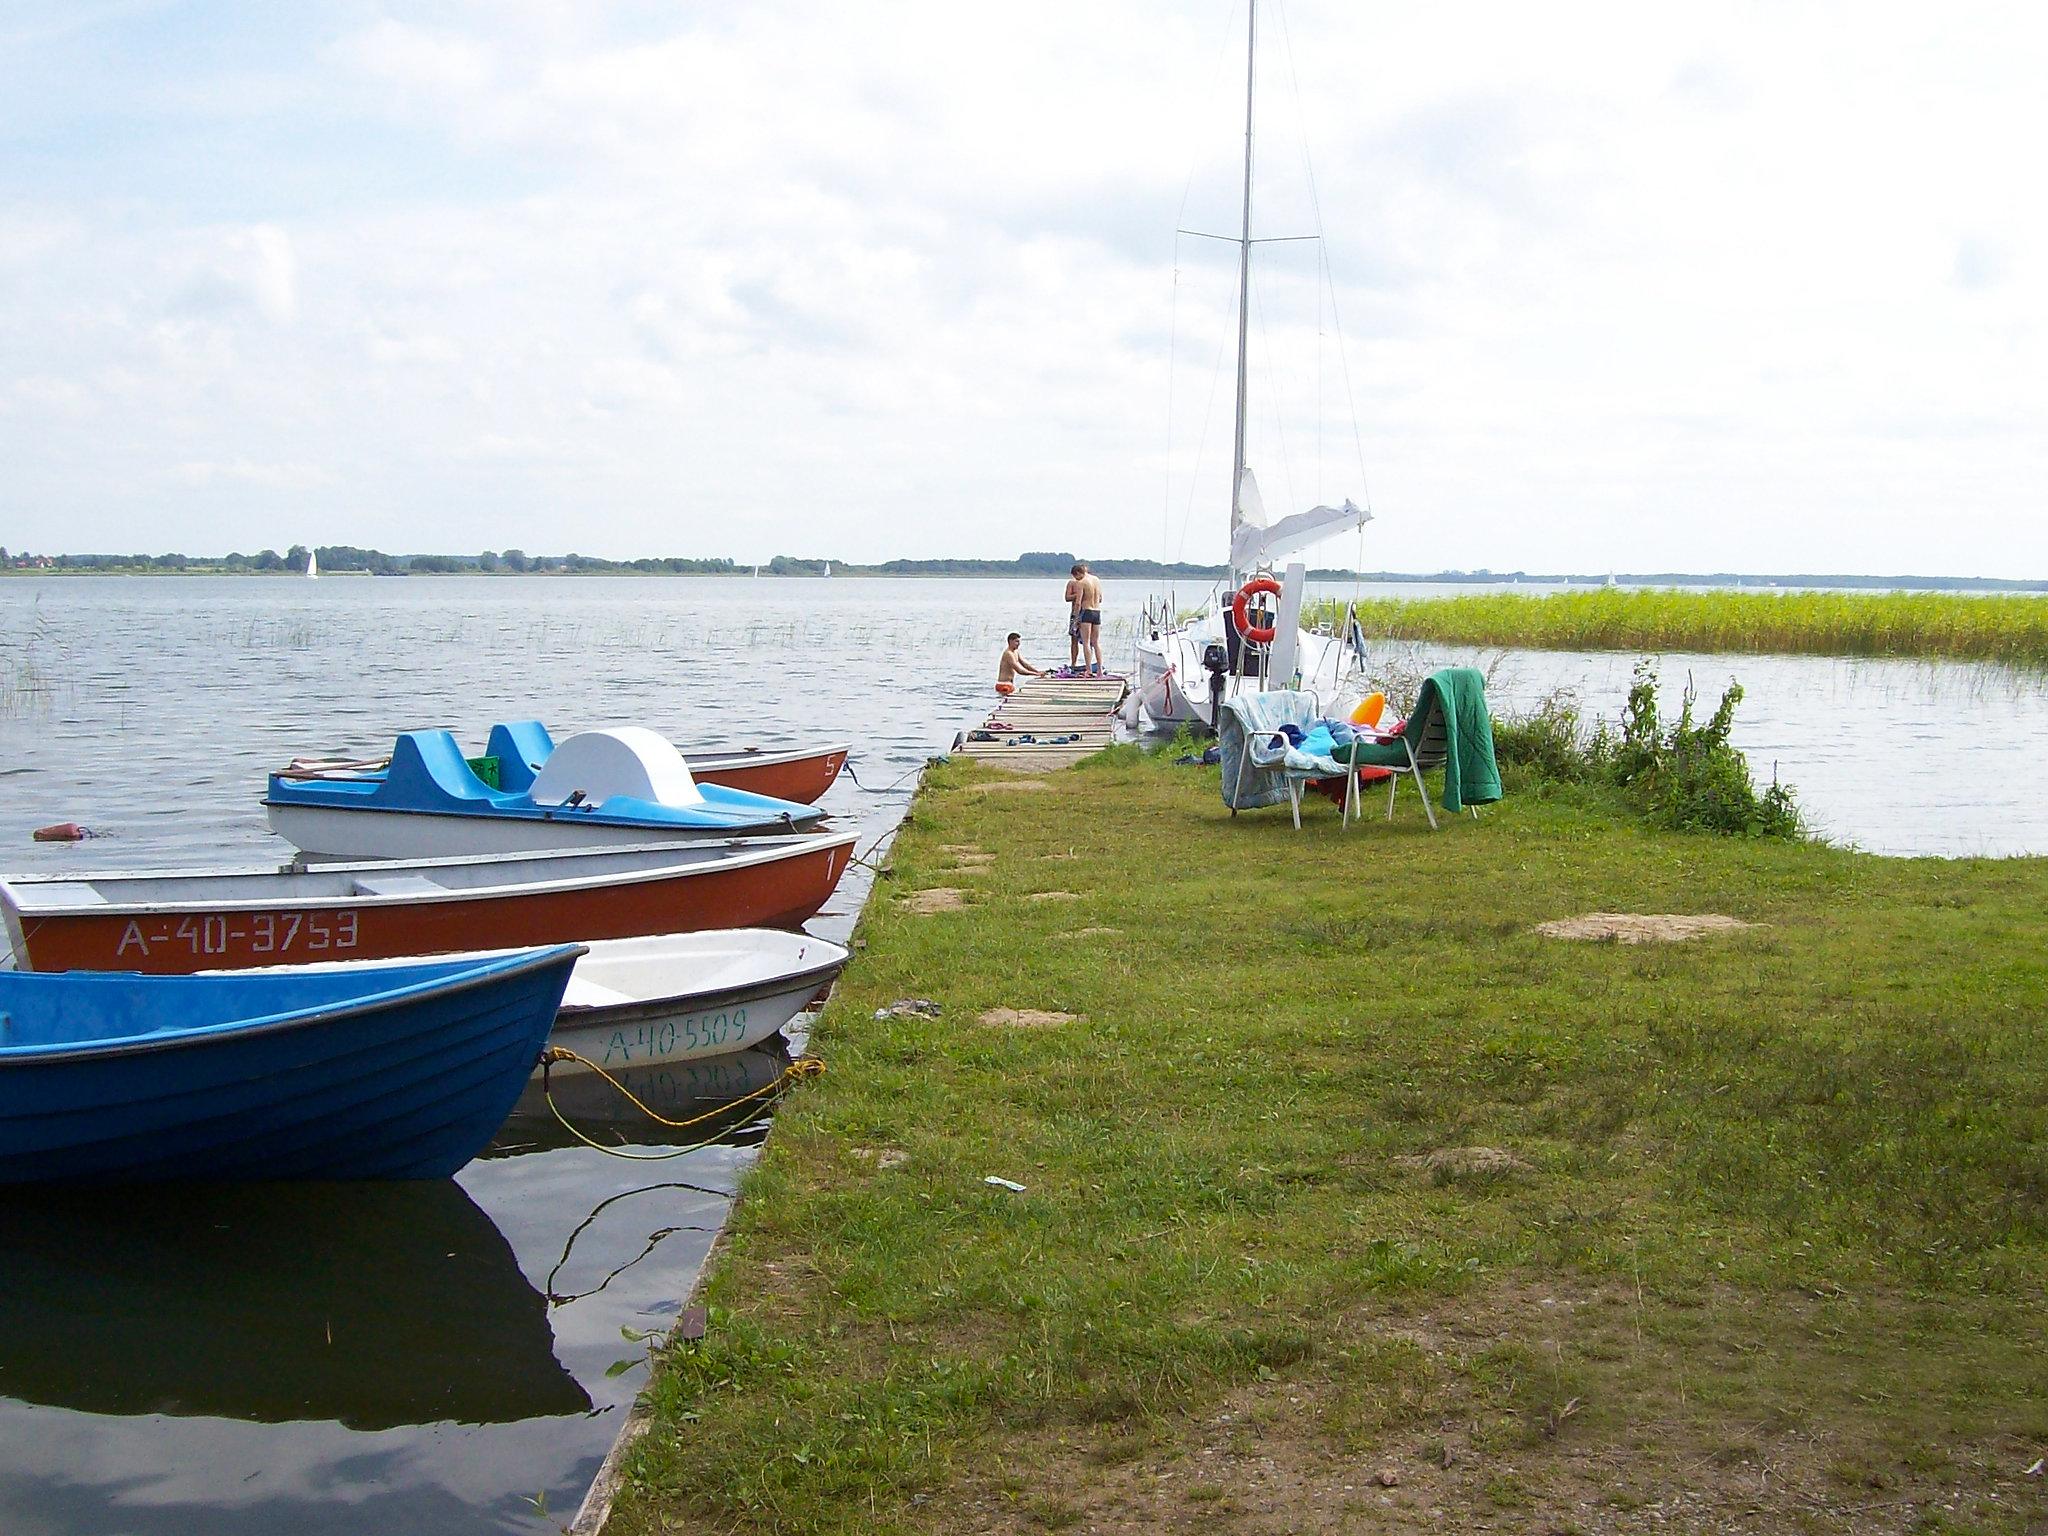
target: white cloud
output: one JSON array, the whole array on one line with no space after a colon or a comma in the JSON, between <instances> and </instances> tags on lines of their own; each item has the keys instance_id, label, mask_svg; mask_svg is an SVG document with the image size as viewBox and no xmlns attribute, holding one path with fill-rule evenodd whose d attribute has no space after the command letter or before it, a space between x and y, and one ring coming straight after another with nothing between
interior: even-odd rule
<instances>
[{"instance_id":1,"label":"white cloud","mask_svg":"<svg viewBox=\"0 0 2048 1536\"><path fill-rule=\"evenodd\" d=\"M280 227L266 223L240 228L197 232L183 241L170 258L173 279L168 308L177 314L215 318L243 309L275 325L290 324L298 310L296 258L290 236Z\"/></svg>"},{"instance_id":2,"label":"white cloud","mask_svg":"<svg viewBox=\"0 0 2048 1536\"><path fill-rule=\"evenodd\" d=\"M237 460L229 462L186 461L175 466L172 476L180 485L203 488L224 484L242 485L271 489L299 489L336 484L336 476L320 466L301 463L265 463Z\"/></svg>"},{"instance_id":3,"label":"white cloud","mask_svg":"<svg viewBox=\"0 0 2048 1536\"><path fill-rule=\"evenodd\" d=\"M252 105L200 74L151 83L152 138L189 151L146 180L78 108L69 183L0 193L0 435L15 493L75 542L260 543L279 491L336 541L411 548L564 545L609 553L992 553L1063 545L1102 553L1221 552L1234 274L1228 249L1172 233L1232 224L1242 82L1226 3L969 7L924 0L873 8L764 1L670 16L587 5L445 6L357 27L342 9L304 56L242 60L224 80L262 83ZM1291 235L1312 222L1298 139L1310 141L1375 504L1368 561L1398 567L2048 570L2038 485L2048 452L2048 215L2037 204L2048 23L1999 7L1670 11L1629 5L1392 9L1302 0L1265 12L1260 227ZM1270 504L1358 492L1357 455L1311 246L1260 252L1252 446ZM224 152L275 171L226 208L206 159ZM318 476L264 483L261 466L321 466ZM127 432L110 454L102 420L115 397Z\"/></svg>"}]
</instances>

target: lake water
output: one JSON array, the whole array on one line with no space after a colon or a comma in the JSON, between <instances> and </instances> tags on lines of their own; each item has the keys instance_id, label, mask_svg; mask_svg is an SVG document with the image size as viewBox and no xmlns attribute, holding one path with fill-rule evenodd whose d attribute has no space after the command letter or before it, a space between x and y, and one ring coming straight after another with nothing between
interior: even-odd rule
<instances>
[{"instance_id":1,"label":"lake water","mask_svg":"<svg viewBox=\"0 0 2048 1536\"><path fill-rule=\"evenodd\" d=\"M690 1285L759 1132L661 1163L626 1163L568 1141L545 1115L525 1114L452 1185L417 1188L37 1197L0 1201L0 1533L545 1532L572 1514L646 1371L605 1372L637 1351L620 1332L665 1328ZM918 766L981 710L1006 630L1021 629L1034 660L1065 659L1058 582L428 577L423 578L82 578L0 581L0 867L22 871L282 861L290 851L267 832L257 803L266 770L299 753L383 754L397 729L444 724L478 747L492 720L538 716L557 729L644 722L679 740L851 739L860 786L842 779L825 803L868 842L892 829ZM1991 668L1797 658L1672 658L1662 665L1674 683L1690 669L1709 708L1731 672L1748 688L1736 735L1767 779L1775 762L1823 832L1877 851L1951 853L2048 852L2048 809L2026 792L2048 740L2048 688ZM1569 683L1611 717L1626 689L1631 657L1417 651L1406 666L1476 660L1510 707ZM770 1082L780 1062L756 1052L640 1084L669 1108ZM1108 655L1127 658L1140 584L1109 583ZM843 936L865 888L853 880L812 927ZM32 844L33 827L70 819L101 834L81 844ZM578 1096L579 1121L612 1113L602 1098Z\"/></svg>"}]
</instances>

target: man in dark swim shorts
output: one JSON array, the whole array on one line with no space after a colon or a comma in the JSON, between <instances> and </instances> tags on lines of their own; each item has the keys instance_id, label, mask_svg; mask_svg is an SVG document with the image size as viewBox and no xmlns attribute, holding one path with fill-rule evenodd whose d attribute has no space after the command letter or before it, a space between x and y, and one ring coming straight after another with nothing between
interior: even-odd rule
<instances>
[{"instance_id":1,"label":"man in dark swim shorts","mask_svg":"<svg viewBox=\"0 0 2048 1536\"><path fill-rule=\"evenodd\" d=\"M1099 676L1103 671L1100 644L1102 593L1100 581L1089 572L1085 562L1077 562L1071 569L1071 578L1066 588L1066 596L1070 604L1070 668L1088 671Z\"/></svg>"}]
</instances>

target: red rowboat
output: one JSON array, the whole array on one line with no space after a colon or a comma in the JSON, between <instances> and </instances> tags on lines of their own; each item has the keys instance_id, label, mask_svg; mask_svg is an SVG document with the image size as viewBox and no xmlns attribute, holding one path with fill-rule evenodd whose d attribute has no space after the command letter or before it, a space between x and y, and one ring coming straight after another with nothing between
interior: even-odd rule
<instances>
[{"instance_id":1,"label":"red rowboat","mask_svg":"<svg viewBox=\"0 0 2048 1536\"><path fill-rule=\"evenodd\" d=\"M848 745L841 744L819 749L802 747L780 749L752 747L689 752L687 759L694 780L803 804L814 804L841 772L849 751Z\"/></svg>"},{"instance_id":2,"label":"red rowboat","mask_svg":"<svg viewBox=\"0 0 2048 1536\"><path fill-rule=\"evenodd\" d=\"M0 881L0 909L18 966L24 970L124 970L171 974L325 960L370 959L737 927L796 927L822 908L850 861L854 838L787 838L421 860L334 864L314 868L26 877Z\"/></svg>"}]
</instances>

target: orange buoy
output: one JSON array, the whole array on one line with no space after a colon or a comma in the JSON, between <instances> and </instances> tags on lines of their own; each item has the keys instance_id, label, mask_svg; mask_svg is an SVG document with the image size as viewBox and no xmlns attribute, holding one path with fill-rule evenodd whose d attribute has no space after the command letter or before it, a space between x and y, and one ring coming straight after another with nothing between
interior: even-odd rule
<instances>
[{"instance_id":1,"label":"orange buoy","mask_svg":"<svg viewBox=\"0 0 2048 1536\"><path fill-rule=\"evenodd\" d=\"M41 842L63 842L84 840L88 835L87 830L80 824L73 822L65 822L37 828L32 834L33 840Z\"/></svg>"}]
</instances>

